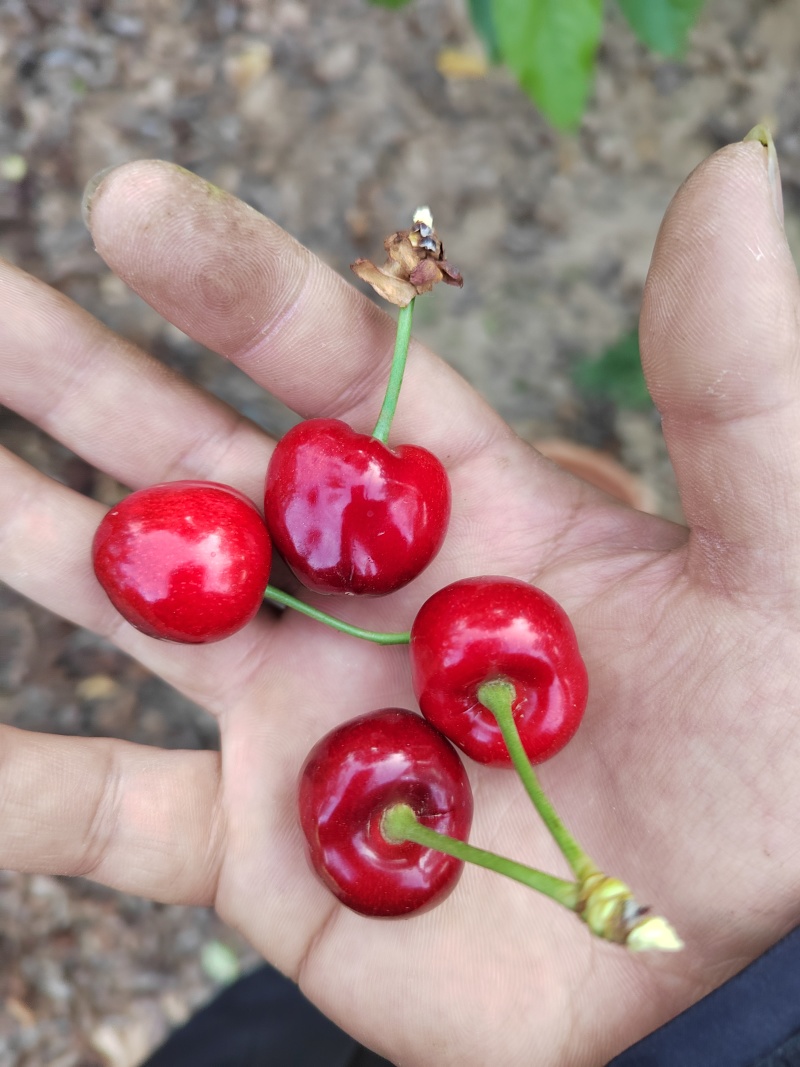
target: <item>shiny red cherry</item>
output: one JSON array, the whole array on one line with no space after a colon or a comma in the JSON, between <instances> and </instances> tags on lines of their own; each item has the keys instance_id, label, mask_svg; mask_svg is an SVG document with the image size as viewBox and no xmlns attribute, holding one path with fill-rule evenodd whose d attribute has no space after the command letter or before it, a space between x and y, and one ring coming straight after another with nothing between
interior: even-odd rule
<instances>
[{"instance_id":1,"label":"shiny red cherry","mask_svg":"<svg viewBox=\"0 0 800 1067\"><path fill-rule=\"evenodd\" d=\"M438 591L423 604L412 625L410 641L411 674L415 694L425 717L474 760L486 764L510 765L509 754L495 718L478 700L477 691L485 682L508 681L514 686L513 716L526 753L533 763L541 763L559 752L576 732L584 712L588 693L587 673L570 620L558 603L540 589L517 579L486 576L462 579Z\"/></svg>"},{"instance_id":2,"label":"shiny red cherry","mask_svg":"<svg viewBox=\"0 0 800 1067\"><path fill-rule=\"evenodd\" d=\"M257 612L270 576L271 548L267 529L257 507L239 491L216 483L196 481L178 481L137 490L107 512L94 537L92 552L95 575L116 608L128 622L149 636L185 643L206 643L226 638L244 626Z\"/></svg>"},{"instance_id":3,"label":"shiny red cherry","mask_svg":"<svg viewBox=\"0 0 800 1067\"><path fill-rule=\"evenodd\" d=\"M302 768L299 785L299 812L312 866L325 885L349 908L369 916L397 916L435 906L451 891L459 877L464 863L440 852L406 841L390 842L381 831L382 816L389 807L403 802L411 807L421 824L465 841L470 829L473 805L469 781L460 758L446 739L419 715L403 709L388 708L363 715L334 729L316 744Z\"/></svg>"},{"instance_id":4,"label":"shiny red cherry","mask_svg":"<svg viewBox=\"0 0 800 1067\"><path fill-rule=\"evenodd\" d=\"M450 514L450 483L442 464L428 450L410 445L390 448L369 435L358 433L338 419L313 419L299 423L278 442L268 467L265 495L265 517L275 546L300 581L317 593L387 594L407 584L428 565L442 546Z\"/></svg>"}]
</instances>

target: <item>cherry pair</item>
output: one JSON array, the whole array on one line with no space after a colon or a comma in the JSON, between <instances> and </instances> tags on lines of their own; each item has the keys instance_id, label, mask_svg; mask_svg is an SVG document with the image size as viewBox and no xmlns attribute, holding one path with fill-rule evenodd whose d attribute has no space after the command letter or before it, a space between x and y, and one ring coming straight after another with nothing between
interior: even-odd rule
<instances>
[{"instance_id":1,"label":"cherry pair","mask_svg":"<svg viewBox=\"0 0 800 1067\"><path fill-rule=\"evenodd\" d=\"M412 227L386 238L387 264L381 269L362 259L353 264L354 271L400 306L395 346L384 400L372 435L360 434L335 418L302 421L278 442L267 470L264 511L273 543L302 583L315 592L385 595L412 581L431 561L444 541L450 513L450 484L442 464L427 450L411 445L388 449L387 442L405 371L415 297L441 280L460 286L461 277L447 262L427 208L416 211ZM108 513L95 538L93 552L96 574L115 605L135 625L151 636L196 643L223 639L248 622L258 609L270 570L271 542L258 511L245 498L228 487L198 483L180 483L141 490Z\"/></svg>"},{"instance_id":2,"label":"cherry pair","mask_svg":"<svg viewBox=\"0 0 800 1067\"><path fill-rule=\"evenodd\" d=\"M339 420L317 419L301 422L278 442L267 470L264 504L269 528L251 502L232 488L213 483L180 482L146 488L131 495L107 514L94 539L93 557L96 574L115 606L131 623L151 636L199 644L225 638L249 622L259 608L271 569L271 540L303 584L316 592L384 595L408 583L428 565L443 543L450 512L450 486L444 467L429 451L415 446L388 449L386 441L408 346L409 310L404 310L393 368L396 378L373 436L358 433Z\"/></svg>"},{"instance_id":3,"label":"cherry pair","mask_svg":"<svg viewBox=\"0 0 800 1067\"><path fill-rule=\"evenodd\" d=\"M532 764L550 758L571 739L581 720L587 699L587 676L571 623L561 608L545 592L515 579L488 576L457 581L434 594L420 609L408 634L413 687L424 719L406 709L388 708L362 715L335 728L313 747L300 774L299 809L312 866L326 886L349 908L370 916L396 916L424 910L442 902L455 886L467 862L519 881L577 913L595 935L633 949L678 950L682 943L666 920L639 906L626 884L603 873L566 829L539 784ZM467 773L451 742L481 763L514 766L537 812L570 866L575 880L564 880L467 843L474 803Z\"/></svg>"}]
</instances>

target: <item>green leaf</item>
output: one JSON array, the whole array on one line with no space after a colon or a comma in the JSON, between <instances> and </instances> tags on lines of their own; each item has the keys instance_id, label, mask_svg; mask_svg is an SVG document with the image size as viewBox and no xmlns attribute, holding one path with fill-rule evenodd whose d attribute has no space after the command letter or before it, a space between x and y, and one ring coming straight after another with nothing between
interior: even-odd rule
<instances>
[{"instance_id":1,"label":"green leaf","mask_svg":"<svg viewBox=\"0 0 800 1067\"><path fill-rule=\"evenodd\" d=\"M409 0L367 0L367 2L373 6L378 6L393 9L397 9L405 5L411 1Z\"/></svg>"},{"instance_id":2,"label":"green leaf","mask_svg":"<svg viewBox=\"0 0 800 1067\"><path fill-rule=\"evenodd\" d=\"M485 48L490 62L499 63L501 58L496 28L492 11L492 0L468 0L468 6L472 23Z\"/></svg>"},{"instance_id":3,"label":"green leaf","mask_svg":"<svg viewBox=\"0 0 800 1067\"><path fill-rule=\"evenodd\" d=\"M493 0L492 9L501 57L517 77L521 84L550 122L562 129L574 129L580 120L591 87L596 53L602 27L602 0Z\"/></svg>"},{"instance_id":4,"label":"green leaf","mask_svg":"<svg viewBox=\"0 0 800 1067\"><path fill-rule=\"evenodd\" d=\"M678 55L684 51L689 31L699 15L705 0L618 0L618 4L631 27L642 42L655 51L669 56Z\"/></svg>"},{"instance_id":5,"label":"green leaf","mask_svg":"<svg viewBox=\"0 0 800 1067\"><path fill-rule=\"evenodd\" d=\"M573 380L576 386L585 393L605 396L622 408L640 410L649 408L653 404L642 373L637 331L623 337L615 344L606 349L600 357L586 358L580 361L573 370Z\"/></svg>"}]
</instances>

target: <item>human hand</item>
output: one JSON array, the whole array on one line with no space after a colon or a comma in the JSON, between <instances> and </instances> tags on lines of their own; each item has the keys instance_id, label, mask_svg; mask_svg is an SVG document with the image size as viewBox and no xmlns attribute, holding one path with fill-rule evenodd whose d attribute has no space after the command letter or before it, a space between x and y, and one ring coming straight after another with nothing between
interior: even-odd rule
<instances>
[{"instance_id":1,"label":"human hand","mask_svg":"<svg viewBox=\"0 0 800 1067\"><path fill-rule=\"evenodd\" d=\"M90 543L103 509L0 451L0 579L48 608L110 639L219 718L221 753L168 752L106 739L71 739L0 729L0 867L87 876L119 889L172 902L212 905L345 1030L399 1064L598 1065L726 979L797 923L800 856L796 847L800 742L792 682L798 654L800 435L795 386L800 337L797 278L768 182L766 149L748 142L728 147L701 166L680 190L659 233L641 323L643 360L673 460L689 529L627 509L559 471L513 434L458 376L417 344L412 351L392 438L424 445L446 462L453 484L453 518L442 553L417 581L386 599L318 601L348 621L374 629L405 630L425 597L455 578L492 572L532 580L560 600L574 622L589 670L591 701L578 735L539 775L562 817L593 858L674 923L687 948L673 957L636 956L594 939L574 916L519 885L471 868L441 907L403 921L367 920L341 907L309 872L295 809L296 777L309 747L333 725L362 712L390 705L413 707L405 650L365 644L290 612L278 617L267 610L231 639L209 646L179 646L148 639L117 616L91 573ZM390 319L268 221L237 201L167 163L139 162L106 175L92 199L90 225L99 252L117 274L178 327L231 360L304 416L332 414L369 431L381 398L394 335ZM5 264L0 269L0 398L90 461L132 488L178 478L204 478L233 484L259 503L271 441L257 428L111 333L56 292ZM564 864L511 772L469 765L477 802L472 841L558 875Z\"/></svg>"}]
</instances>

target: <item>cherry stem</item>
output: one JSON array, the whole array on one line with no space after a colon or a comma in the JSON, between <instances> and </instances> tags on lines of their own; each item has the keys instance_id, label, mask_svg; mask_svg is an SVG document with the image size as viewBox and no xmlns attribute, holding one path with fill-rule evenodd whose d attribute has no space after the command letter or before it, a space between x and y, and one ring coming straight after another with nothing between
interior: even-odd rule
<instances>
[{"instance_id":1,"label":"cherry stem","mask_svg":"<svg viewBox=\"0 0 800 1067\"><path fill-rule=\"evenodd\" d=\"M654 950L678 951L684 944L664 917L649 914L649 909L639 906L627 884L601 871L567 830L541 787L522 743L513 714L516 691L510 682L500 679L485 683L478 689L478 700L495 716L513 764L537 811L576 877L577 902L571 907L596 936L623 944L632 951Z\"/></svg>"},{"instance_id":2,"label":"cherry stem","mask_svg":"<svg viewBox=\"0 0 800 1067\"><path fill-rule=\"evenodd\" d=\"M650 915L648 909L640 907L625 884L598 871L587 877L586 881L569 882L441 833L421 823L410 806L399 802L384 810L381 820L381 830L387 842L399 844L411 842L508 877L546 896L575 913L588 927L595 936L624 945L631 951L678 951L684 944L669 923L663 917Z\"/></svg>"},{"instance_id":3,"label":"cherry stem","mask_svg":"<svg viewBox=\"0 0 800 1067\"><path fill-rule=\"evenodd\" d=\"M580 897L579 886L573 883L511 860L492 852L478 848L462 840L445 835L419 822L412 808L408 804L399 803L387 808L382 817L381 829L388 841L399 843L410 841L446 854L464 862L473 864L506 876L543 894L573 911L578 908Z\"/></svg>"},{"instance_id":4,"label":"cherry stem","mask_svg":"<svg viewBox=\"0 0 800 1067\"><path fill-rule=\"evenodd\" d=\"M268 584L264 593L264 599L269 601L292 609L343 633L381 645L387 645L408 644L410 640L410 632L384 632L368 630L349 624L307 604L287 593Z\"/></svg>"},{"instance_id":5,"label":"cherry stem","mask_svg":"<svg viewBox=\"0 0 800 1067\"><path fill-rule=\"evenodd\" d=\"M386 445L398 401L406 364L410 340L414 305L414 297L408 305L400 309L397 321L395 345L387 388L377 422L371 436Z\"/></svg>"},{"instance_id":6,"label":"cherry stem","mask_svg":"<svg viewBox=\"0 0 800 1067\"><path fill-rule=\"evenodd\" d=\"M495 717L509 753L512 763L536 809L569 865L581 883L599 870L566 828L540 785L523 745L513 715L513 704L516 697L514 686L507 681L496 680L483 684L478 690L478 699Z\"/></svg>"}]
</instances>

